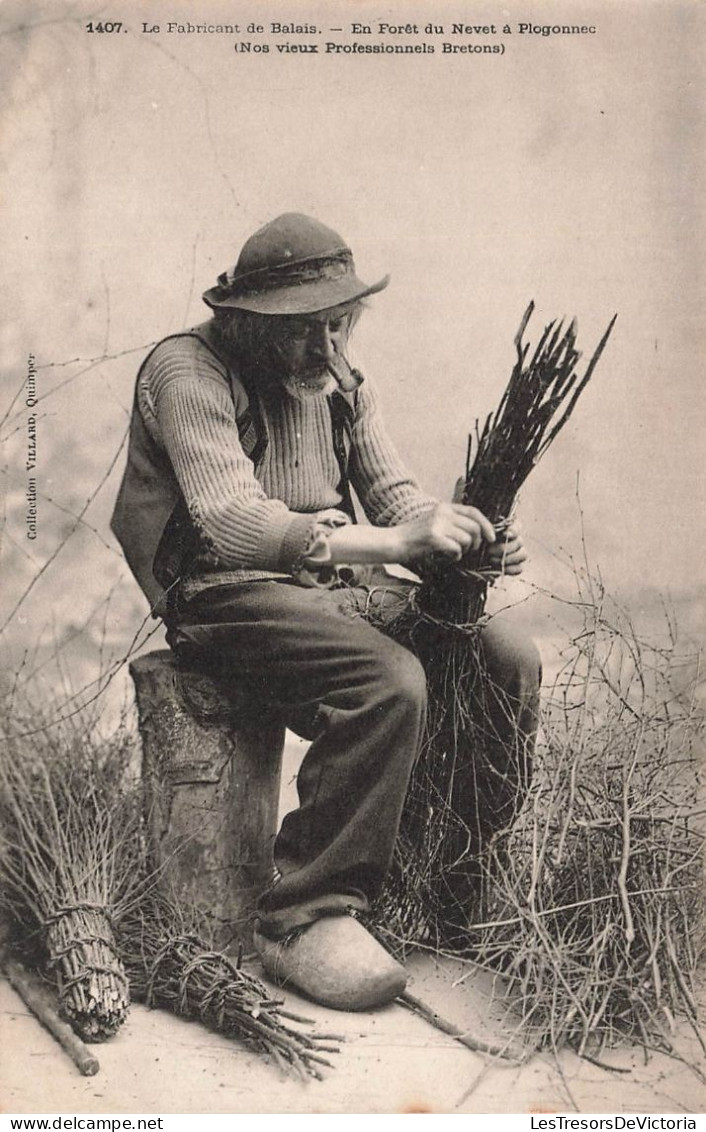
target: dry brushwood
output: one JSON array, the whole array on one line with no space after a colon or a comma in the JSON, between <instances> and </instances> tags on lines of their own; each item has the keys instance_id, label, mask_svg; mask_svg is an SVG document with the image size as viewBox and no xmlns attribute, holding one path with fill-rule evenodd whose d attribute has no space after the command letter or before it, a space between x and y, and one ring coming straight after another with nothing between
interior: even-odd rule
<instances>
[{"instance_id":1,"label":"dry brushwood","mask_svg":"<svg viewBox=\"0 0 706 1132\"><path fill-rule=\"evenodd\" d=\"M85 742L46 732L33 738L32 745L8 736L0 765L0 884L3 900L14 922L14 935L25 949L31 941L57 985L60 1013L84 1041L100 1042L112 1036L125 1020L129 1005L129 986L116 952L113 921L132 898L140 849L138 802L121 781L124 762L122 749L106 750L101 757Z\"/></svg>"},{"instance_id":2,"label":"dry brushwood","mask_svg":"<svg viewBox=\"0 0 706 1132\"><path fill-rule=\"evenodd\" d=\"M489 856L492 915L468 934L477 961L504 973L509 982L509 1002L532 1044L571 1045L581 1054L599 1058L603 1048L624 1039L668 1050L677 1015L688 1018L699 1036L694 981L705 943L703 866L704 820L697 754L704 723L694 700L694 684L675 692L675 677L684 681L684 658L678 658L672 645L658 648L644 644L617 610L606 616L606 597L595 583L582 606L589 620L571 645L544 712L545 739L533 785L517 823L497 839Z\"/></svg>"},{"instance_id":3,"label":"dry brushwood","mask_svg":"<svg viewBox=\"0 0 706 1132\"><path fill-rule=\"evenodd\" d=\"M118 938L134 997L150 1006L163 1008L188 1019L196 1019L217 1032L236 1039L257 1052L270 1057L279 1068L299 1076L321 1078L321 1067L331 1067L331 1062L321 1054L339 1052L335 1044L343 1038L306 1031L307 1020L285 1010L283 1000L273 998L263 983L223 952L214 950L199 933L197 917L180 906L154 894L137 906L119 925ZM296 1029L289 1022L300 1023Z\"/></svg>"},{"instance_id":4,"label":"dry brushwood","mask_svg":"<svg viewBox=\"0 0 706 1132\"><path fill-rule=\"evenodd\" d=\"M476 861L490 833L483 815L493 814L509 824L514 816L515 793L521 795L529 772L523 754L518 752L518 783L511 784L494 763L493 714L504 709L484 670L478 637L488 586L494 575L482 551L456 565L429 563L414 605L391 631L415 649L426 669L429 698L426 731L405 804L392 873L381 906L381 917L399 938L442 944L447 933L446 918L456 915L458 885L451 880L452 873L479 871ZM577 370L576 324L548 323L533 351L523 338L535 305L530 302L515 338L517 358L507 387L496 412L488 416L482 430L476 425L476 450L473 460L470 440L465 476L457 488L456 499L479 508L501 533L511 519L517 493L530 472L568 420L608 341L616 317L610 323L580 377ZM461 818L463 794L475 793L475 829Z\"/></svg>"}]
</instances>

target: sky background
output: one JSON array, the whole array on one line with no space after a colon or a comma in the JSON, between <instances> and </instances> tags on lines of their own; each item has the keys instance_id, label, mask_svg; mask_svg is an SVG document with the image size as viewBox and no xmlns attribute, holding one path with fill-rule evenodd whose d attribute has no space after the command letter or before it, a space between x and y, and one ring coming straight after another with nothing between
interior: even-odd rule
<instances>
[{"instance_id":1,"label":"sky background","mask_svg":"<svg viewBox=\"0 0 706 1132\"><path fill-rule=\"evenodd\" d=\"M91 678L92 667L129 646L147 611L107 528L120 473L135 373L148 344L208 316L200 298L255 228L283 211L309 212L342 233L354 250L359 275L370 282L390 272L389 289L373 299L352 343L353 360L377 384L395 442L425 487L448 499L463 466L468 430L498 402L513 365L513 336L530 298L537 304L528 332L533 340L550 317L577 316L580 347L588 357L615 311L619 317L610 343L570 424L525 485L519 511L531 559L525 580L507 587L508 600L523 600L535 586L562 594L573 592L566 558L586 555L607 586L639 616L670 594L691 632L702 626L704 567L703 229L702 6L697 0L613 0L601 3L417 4L237 2L174 4L24 2L0 5L2 72L10 93L4 98L2 228L8 264L3 283L3 634L7 655L29 673L56 644L66 645L65 688ZM237 37L270 45L269 54L237 54L231 36L166 34L168 21L315 24L321 33ZM22 388L30 350L37 367L39 538L25 538L27 409ZM275 42L352 42L432 42L434 55L342 56L276 53ZM529 15L537 24L594 24L596 35L518 35L517 24ZM417 22L418 37L349 34L352 21ZM503 44L504 54L441 54L443 42ZM468 38L447 34L455 21L496 25L498 35ZM128 33L90 34L86 22L122 19ZM143 19L162 25L160 34L140 34ZM447 35L424 34L426 22L445 25Z\"/></svg>"}]
</instances>

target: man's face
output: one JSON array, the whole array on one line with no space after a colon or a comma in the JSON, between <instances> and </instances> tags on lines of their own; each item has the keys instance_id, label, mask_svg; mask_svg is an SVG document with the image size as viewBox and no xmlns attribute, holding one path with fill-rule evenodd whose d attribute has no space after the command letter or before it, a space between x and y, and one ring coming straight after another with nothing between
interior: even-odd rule
<instances>
[{"instance_id":1,"label":"man's face","mask_svg":"<svg viewBox=\"0 0 706 1132\"><path fill-rule=\"evenodd\" d=\"M333 362L337 353L345 354L350 321L351 303L311 314L294 316L273 316L270 341L276 366L283 376L312 389L323 388L332 379L328 364Z\"/></svg>"}]
</instances>

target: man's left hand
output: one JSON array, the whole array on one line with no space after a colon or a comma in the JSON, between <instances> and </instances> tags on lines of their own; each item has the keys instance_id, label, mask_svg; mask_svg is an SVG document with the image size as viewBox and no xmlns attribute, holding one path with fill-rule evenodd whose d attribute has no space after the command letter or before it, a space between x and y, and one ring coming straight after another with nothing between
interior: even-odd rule
<instances>
[{"instance_id":1,"label":"man's left hand","mask_svg":"<svg viewBox=\"0 0 706 1132\"><path fill-rule=\"evenodd\" d=\"M505 531L497 535L496 543L488 544L487 555L489 566L503 575L518 575L522 573L523 565L527 558L527 554L517 527L511 524Z\"/></svg>"}]
</instances>

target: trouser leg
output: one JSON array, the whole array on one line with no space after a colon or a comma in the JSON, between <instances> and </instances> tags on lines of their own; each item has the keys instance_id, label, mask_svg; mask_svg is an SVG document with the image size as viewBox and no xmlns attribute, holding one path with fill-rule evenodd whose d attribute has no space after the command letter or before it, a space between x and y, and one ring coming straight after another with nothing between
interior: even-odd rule
<instances>
[{"instance_id":1,"label":"trouser leg","mask_svg":"<svg viewBox=\"0 0 706 1132\"><path fill-rule=\"evenodd\" d=\"M511 824L524 797L531 778L532 760L538 724L541 659L530 635L506 613L492 616L477 635L469 635L466 663L467 679L459 690L466 698L460 709L468 711L473 724L466 734L469 742L458 751L459 761L455 800L457 808L473 835L474 844L486 843L494 832ZM375 584L341 592L336 599L359 616L367 616L385 632L394 631L395 639L422 657L426 667L443 665L446 641L434 630L432 639L408 608L413 584L377 572ZM427 674L432 685L436 683L434 671Z\"/></svg>"},{"instance_id":2,"label":"trouser leg","mask_svg":"<svg viewBox=\"0 0 706 1132\"><path fill-rule=\"evenodd\" d=\"M451 807L440 858L445 864L436 894L445 915L462 917L479 895L486 866L484 856L494 835L512 824L529 786L538 719L541 666L538 651L526 632L504 613L491 618L477 636L469 636L463 681L448 694L459 697L456 705L431 706L431 724L436 727L445 714L444 731L434 748L435 754L455 758L448 798ZM411 587L403 581L378 578L378 585L346 595L350 605L375 620L384 630L391 629L410 649L419 651L427 667L432 695L438 695L443 652L448 645L443 635L406 614ZM404 822L414 844L429 819L419 798L413 798ZM441 768L435 786L443 789L443 772ZM434 777L433 765L427 771ZM457 729L452 736L451 722Z\"/></svg>"},{"instance_id":3,"label":"trouser leg","mask_svg":"<svg viewBox=\"0 0 706 1132\"><path fill-rule=\"evenodd\" d=\"M365 910L378 893L389 867L410 771L417 752L424 719L426 682L418 660L361 619L347 616L327 592L272 581L210 590L181 609L178 629L171 635L176 652L186 663L217 656L220 674L247 681L254 694L277 710L288 727L312 741L298 775L299 808L286 817L275 843L275 863L282 877L261 899L262 928L274 936L350 905Z\"/></svg>"}]
</instances>

